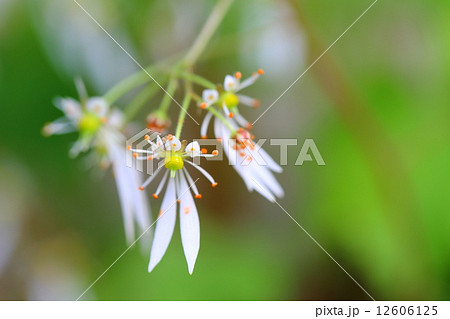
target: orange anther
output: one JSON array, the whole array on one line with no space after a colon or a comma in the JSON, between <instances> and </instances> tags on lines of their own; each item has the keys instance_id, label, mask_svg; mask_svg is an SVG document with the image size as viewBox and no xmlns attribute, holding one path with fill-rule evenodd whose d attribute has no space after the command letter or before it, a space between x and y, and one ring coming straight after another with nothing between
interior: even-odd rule
<instances>
[{"instance_id":1,"label":"orange anther","mask_svg":"<svg viewBox=\"0 0 450 319\"><path fill-rule=\"evenodd\" d=\"M205 139L207 138L207 135L204 135L200 138Z\"/></svg>"},{"instance_id":2,"label":"orange anther","mask_svg":"<svg viewBox=\"0 0 450 319\"><path fill-rule=\"evenodd\" d=\"M257 73L260 75L263 75L264 74L264 70L262 69L258 69Z\"/></svg>"},{"instance_id":3,"label":"orange anther","mask_svg":"<svg viewBox=\"0 0 450 319\"><path fill-rule=\"evenodd\" d=\"M178 199L177 202L178 203L182 202Z\"/></svg>"},{"instance_id":4,"label":"orange anther","mask_svg":"<svg viewBox=\"0 0 450 319\"><path fill-rule=\"evenodd\" d=\"M129 146L128 145L127 150L131 150L131 146Z\"/></svg>"},{"instance_id":5,"label":"orange anther","mask_svg":"<svg viewBox=\"0 0 450 319\"><path fill-rule=\"evenodd\" d=\"M149 135L145 135L144 138L146 140L150 140L150 136Z\"/></svg>"},{"instance_id":6,"label":"orange anther","mask_svg":"<svg viewBox=\"0 0 450 319\"><path fill-rule=\"evenodd\" d=\"M240 79L242 76L241 72L237 72L236 71L235 76L236 79Z\"/></svg>"},{"instance_id":7,"label":"orange anther","mask_svg":"<svg viewBox=\"0 0 450 319\"><path fill-rule=\"evenodd\" d=\"M203 148L202 147L201 152L202 154L206 154L207 153L207 149Z\"/></svg>"},{"instance_id":8,"label":"orange anther","mask_svg":"<svg viewBox=\"0 0 450 319\"><path fill-rule=\"evenodd\" d=\"M252 103L252 105L254 108L258 108L259 107L261 103L259 99L254 99Z\"/></svg>"},{"instance_id":9,"label":"orange anther","mask_svg":"<svg viewBox=\"0 0 450 319\"><path fill-rule=\"evenodd\" d=\"M152 157L151 155L146 158L149 160L153 160L153 155Z\"/></svg>"},{"instance_id":10,"label":"orange anther","mask_svg":"<svg viewBox=\"0 0 450 319\"><path fill-rule=\"evenodd\" d=\"M212 187L215 187L219 184L216 182L212 184Z\"/></svg>"},{"instance_id":11,"label":"orange anther","mask_svg":"<svg viewBox=\"0 0 450 319\"><path fill-rule=\"evenodd\" d=\"M233 118L234 115L231 111L228 115L229 118Z\"/></svg>"},{"instance_id":12,"label":"orange anther","mask_svg":"<svg viewBox=\"0 0 450 319\"><path fill-rule=\"evenodd\" d=\"M246 129L248 130L252 129L252 123L248 122L246 125Z\"/></svg>"},{"instance_id":13,"label":"orange anther","mask_svg":"<svg viewBox=\"0 0 450 319\"><path fill-rule=\"evenodd\" d=\"M202 102L200 105L201 106L199 107L203 109L207 107L207 103L206 102Z\"/></svg>"},{"instance_id":14,"label":"orange anther","mask_svg":"<svg viewBox=\"0 0 450 319\"><path fill-rule=\"evenodd\" d=\"M213 152L212 150L212 155L216 156L220 153L216 150L214 150Z\"/></svg>"},{"instance_id":15,"label":"orange anther","mask_svg":"<svg viewBox=\"0 0 450 319\"><path fill-rule=\"evenodd\" d=\"M201 199L202 197L202 195L200 194L198 194L196 195L195 196L196 199Z\"/></svg>"},{"instance_id":16,"label":"orange anther","mask_svg":"<svg viewBox=\"0 0 450 319\"><path fill-rule=\"evenodd\" d=\"M138 154L137 153L133 153L133 157L136 158L138 157Z\"/></svg>"},{"instance_id":17,"label":"orange anther","mask_svg":"<svg viewBox=\"0 0 450 319\"><path fill-rule=\"evenodd\" d=\"M241 152L240 155L241 157L245 157L243 156L247 155L243 152Z\"/></svg>"},{"instance_id":18,"label":"orange anther","mask_svg":"<svg viewBox=\"0 0 450 319\"><path fill-rule=\"evenodd\" d=\"M140 190L143 191L144 189L145 188L141 186L137 188Z\"/></svg>"},{"instance_id":19,"label":"orange anther","mask_svg":"<svg viewBox=\"0 0 450 319\"><path fill-rule=\"evenodd\" d=\"M158 195L155 193L152 195L154 199L158 199Z\"/></svg>"},{"instance_id":20,"label":"orange anther","mask_svg":"<svg viewBox=\"0 0 450 319\"><path fill-rule=\"evenodd\" d=\"M174 140L173 139L173 135L169 134L168 136L167 134L167 139L170 141Z\"/></svg>"}]
</instances>

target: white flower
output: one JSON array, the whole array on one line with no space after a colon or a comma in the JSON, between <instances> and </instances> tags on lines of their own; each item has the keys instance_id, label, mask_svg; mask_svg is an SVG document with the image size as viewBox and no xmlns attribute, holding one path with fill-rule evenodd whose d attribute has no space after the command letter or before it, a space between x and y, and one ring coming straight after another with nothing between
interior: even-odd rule
<instances>
[{"instance_id":1,"label":"white flower","mask_svg":"<svg viewBox=\"0 0 450 319\"><path fill-rule=\"evenodd\" d=\"M233 131L218 118L215 118L214 125L214 129L215 135L223 145L224 152L228 158L230 163L243 180L249 191L255 190L270 201L275 201L275 197L284 197L284 191L274 176L272 172L282 173L282 169L260 146L254 143L252 135L247 130L238 127L233 120L227 119L229 126L235 129Z\"/></svg>"},{"instance_id":2,"label":"white flower","mask_svg":"<svg viewBox=\"0 0 450 319\"><path fill-rule=\"evenodd\" d=\"M259 106L259 101L250 97L236 93L254 83L264 72L260 69L247 79L241 82L241 73L237 72L234 76L228 75L225 78L222 93L220 87L219 90L208 89L203 91L202 96L203 101L199 106L208 111L201 125L200 132L202 138L207 138L207 130L211 120L215 115L214 124L215 137L221 142L229 162L234 168L244 181L249 191L255 190L270 201L274 201L276 197L282 197L284 194L283 189L275 178L273 172L282 173L282 168L258 145L254 143L252 135L247 131L252 125L243 116L239 114L238 107L239 103L254 107ZM220 106L226 116L224 117L211 107Z\"/></svg>"},{"instance_id":3,"label":"white flower","mask_svg":"<svg viewBox=\"0 0 450 319\"><path fill-rule=\"evenodd\" d=\"M202 97L203 102L200 105L201 108L208 108L215 104L221 107L225 115L230 118L234 117L239 124L240 125L249 129L252 125L239 113L238 108L239 103L253 107L258 107L260 103L258 99L255 99L245 95L237 94L239 92L243 89L253 84L264 72L261 68L259 70L246 79L241 82L240 80L242 76L240 72L236 72L234 76L230 75L226 75L223 86L223 88L219 88L219 91L214 89L209 89L203 90Z\"/></svg>"},{"instance_id":4,"label":"white flower","mask_svg":"<svg viewBox=\"0 0 450 319\"><path fill-rule=\"evenodd\" d=\"M71 156L77 156L80 152L92 149L96 151L101 163L112 166L117 187L123 216L126 239L129 244L133 242L135 235L135 224L139 225L140 233L148 229L150 222L150 212L146 197L136 187L143 182L137 172L126 166L126 151L124 150L125 138L119 129L123 126L123 116L120 110L110 108L107 102L102 97L91 97L81 103L71 98L62 98L57 100L56 105L66 115L46 125L42 130L45 135L63 134L78 131L80 137L74 144L70 151Z\"/></svg>"},{"instance_id":5,"label":"white flower","mask_svg":"<svg viewBox=\"0 0 450 319\"><path fill-rule=\"evenodd\" d=\"M140 188L142 190L152 182L164 170L163 176L153 196L156 200L162 190L166 185L165 194L161 206L154 236L148 270L150 273L160 261L165 253L173 234L176 219L177 203L179 203L180 226L182 243L190 274L192 274L200 245L200 231L198 215L192 192L198 199L202 197L184 164L187 163L205 176L211 183L213 187L218 185L210 174L201 167L186 158L217 156L218 152L214 151L207 155L205 150L201 150L198 142L194 141L186 145L185 142L181 143L179 139L170 134L162 140L158 135L155 142L151 141L149 136L145 137L150 145L150 150L139 150L128 148L134 152L133 156L139 160L157 160L157 167L155 171L144 183Z\"/></svg>"}]
</instances>

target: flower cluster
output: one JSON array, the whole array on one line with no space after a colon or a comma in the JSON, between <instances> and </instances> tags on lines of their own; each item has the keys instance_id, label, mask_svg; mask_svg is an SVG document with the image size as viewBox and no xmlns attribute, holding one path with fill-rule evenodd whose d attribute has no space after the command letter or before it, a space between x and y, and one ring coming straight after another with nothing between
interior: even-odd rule
<instances>
[{"instance_id":1,"label":"flower cluster","mask_svg":"<svg viewBox=\"0 0 450 319\"><path fill-rule=\"evenodd\" d=\"M70 150L71 156L76 156L82 152L92 152L98 155L101 166L112 168L116 182L122 210L127 241L132 242L135 237L135 224L145 233L150 227L150 211L144 189L153 188L152 197L157 200L164 193L157 218L148 268L149 272L160 262L166 251L173 235L178 212L180 223L181 237L189 273L193 272L200 245L200 223L195 200L202 198L192 174L194 172L204 176L214 188L219 184L200 164L200 158L210 158L220 154L217 150L209 153L195 140L189 143L179 138L187 108L192 98L197 98L199 107L206 111L199 133L200 137L206 138L209 126L213 121L213 131L216 139L220 142L229 163L243 180L249 191L256 191L271 202L283 196L283 190L273 174L283 170L261 147L250 132L252 126L239 111L240 104L256 108L259 104L259 100L240 94L242 90L254 83L264 72L260 69L248 78L241 81L242 76L240 72L226 76L223 85L216 86L207 80L195 75L196 84L207 84L200 97L191 90L192 83L185 85L188 89L179 118L175 134L158 135L167 131L171 122L166 112L171 101L165 97L159 108L152 110L146 119L147 127L158 133L155 139L146 134L147 147L142 148L124 147L127 123L126 118L120 110L111 106L105 98L81 96L80 101L68 98L58 99L56 105L64 114L63 117L45 126L42 132L46 135L52 135L79 132L79 137ZM136 170L127 167L126 162L127 153L138 161L145 161L155 167L150 176L143 181ZM172 92L177 84L173 80L167 90ZM135 103L132 109L136 109Z\"/></svg>"},{"instance_id":2,"label":"flower cluster","mask_svg":"<svg viewBox=\"0 0 450 319\"><path fill-rule=\"evenodd\" d=\"M209 89L204 90L202 96L203 100L200 104L200 107L207 110L208 112L201 126L201 134L203 138L207 138L207 130L212 117L216 114L214 121L214 132L215 136L222 144L225 153L229 159L230 163L241 177L244 181L249 191L255 190L270 201L275 201L275 197L282 197L284 194L283 190L271 172L282 173L282 168L261 148L253 143L254 136L248 132L252 127L251 123L246 120L239 112L238 105L243 104L247 106L256 107L259 105L259 100L236 93L254 83L264 72L260 69L242 82L240 80L242 76L240 72L236 72L234 76L230 75L226 75L223 86L224 90L219 87L219 90ZM225 117L218 116L216 112L222 110Z\"/></svg>"}]
</instances>

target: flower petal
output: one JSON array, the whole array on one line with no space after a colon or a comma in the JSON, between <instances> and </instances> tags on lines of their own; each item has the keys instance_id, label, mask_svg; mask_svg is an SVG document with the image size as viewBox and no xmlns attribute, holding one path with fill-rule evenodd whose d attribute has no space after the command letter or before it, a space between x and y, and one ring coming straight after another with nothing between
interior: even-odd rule
<instances>
[{"instance_id":1,"label":"flower petal","mask_svg":"<svg viewBox=\"0 0 450 319\"><path fill-rule=\"evenodd\" d=\"M57 108L61 109L64 113L67 118L73 122L77 122L81 116L82 114L81 106L77 100L70 98L56 98L54 102Z\"/></svg>"},{"instance_id":2,"label":"flower petal","mask_svg":"<svg viewBox=\"0 0 450 319\"><path fill-rule=\"evenodd\" d=\"M239 80L235 78L236 77L230 75L226 75L224 82L224 87L225 91L229 91L233 92L237 90L239 87Z\"/></svg>"},{"instance_id":3,"label":"flower petal","mask_svg":"<svg viewBox=\"0 0 450 319\"><path fill-rule=\"evenodd\" d=\"M179 139L174 136L171 136L170 139L168 138L165 144L166 151L167 150L171 150L176 151L180 150L181 146L181 143Z\"/></svg>"},{"instance_id":4,"label":"flower petal","mask_svg":"<svg viewBox=\"0 0 450 319\"><path fill-rule=\"evenodd\" d=\"M208 112L205 116L201 125L200 133L202 138L206 138L207 136L207 132L210 121L213 115L211 112Z\"/></svg>"},{"instance_id":5,"label":"flower petal","mask_svg":"<svg viewBox=\"0 0 450 319\"><path fill-rule=\"evenodd\" d=\"M165 253L172 237L175 225L176 219L176 199L175 182L174 178L170 178L163 201L161 207L159 219L158 218L152 247L148 271L151 272L154 268L160 261Z\"/></svg>"},{"instance_id":6,"label":"flower petal","mask_svg":"<svg viewBox=\"0 0 450 319\"><path fill-rule=\"evenodd\" d=\"M218 91L214 89L204 89L202 93L202 100L209 104L214 102L218 99L219 95Z\"/></svg>"},{"instance_id":7,"label":"flower petal","mask_svg":"<svg viewBox=\"0 0 450 319\"><path fill-rule=\"evenodd\" d=\"M195 203L188 185L184 176L180 174L180 228L183 247L188 266L189 273L192 274L194 268L200 245L200 228L198 215Z\"/></svg>"},{"instance_id":8,"label":"flower petal","mask_svg":"<svg viewBox=\"0 0 450 319\"><path fill-rule=\"evenodd\" d=\"M196 141L190 143L186 146L185 151L192 157L200 156L201 152L200 146L198 142Z\"/></svg>"},{"instance_id":9,"label":"flower petal","mask_svg":"<svg viewBox=\"0 0 450 319\"><path fill-rule=\"evenodd\" d=\"M105 117L109 109L109 106L105 99L101 97L91 97L93 98L89 98L86 104L86 106L87 110L95 114L100 117Z\"/></svg>"}]
</instances>

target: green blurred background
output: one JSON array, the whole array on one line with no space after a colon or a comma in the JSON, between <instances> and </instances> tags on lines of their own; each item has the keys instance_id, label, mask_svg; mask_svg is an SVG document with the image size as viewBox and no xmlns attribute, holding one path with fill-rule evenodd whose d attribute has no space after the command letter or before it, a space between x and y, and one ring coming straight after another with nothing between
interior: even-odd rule
<instances>
[{"instance_id":1,"label":"green blurred background","mask_svg":"<svg viewBox=\"0 0 450 319\"><path fill-rule=\"evenodd\" d=\"M449 190L450 164L450 47L450 1L380 1L254 125L254 134L262 138L299 138L299 147L291 146L286 170L278 177L287 193L280 203L377 300L447 300L450 296L450 194ZM72 0L0 0L0 300L74 300L127 248L115 185L110 173L87 167L83 158L72 160L66 154L76 134L45 138L40 133L43 124L62 115L51 103L56 96L77 96L72 79L81 75L92 95L99 95L138 68ZM92 300L369 300L368 296L277 206L254 194L248 193L236 173L223 163L211 162L206 165L221 184L211 192L202 180L204 198L198 203L201 223L201 247L194 274L189 276L177 229L165 257L152 273L147 273L148 254L134 246L82 298ZM298 0L286 1L250 0L235 3L195 68L197 73L219 83L225 75L240 69L244 77L260 67L266 70L264 78L245 92L262 100L261 109L242 111L248 119L255 120L372 2L367 0ZM189 47L214 5L214 0L79 1L144 66ZM310 161L301 166L293 165L305 138L313 138L326 163L325 167ZM146 114L157 106L162 94L149 102L135 122L143 128ZM198 137L198 128L188 118L184 136ZM268 152L278 159L279 148L266 144ZM159 202L153 202L153 212L157 212ZM126 97L118 105L126 107Z\"/></svg>"}]
</instances>

